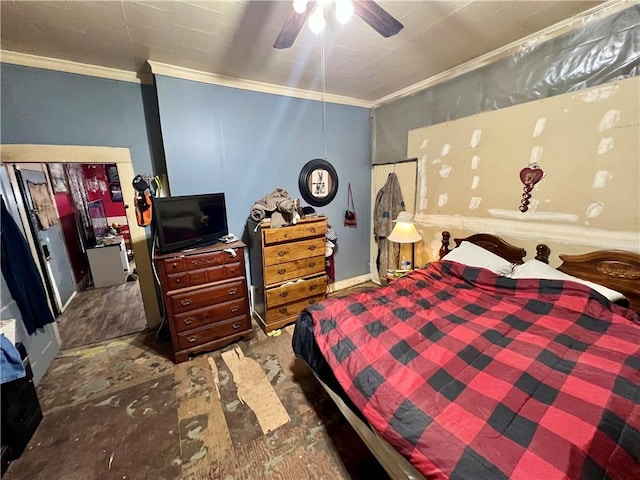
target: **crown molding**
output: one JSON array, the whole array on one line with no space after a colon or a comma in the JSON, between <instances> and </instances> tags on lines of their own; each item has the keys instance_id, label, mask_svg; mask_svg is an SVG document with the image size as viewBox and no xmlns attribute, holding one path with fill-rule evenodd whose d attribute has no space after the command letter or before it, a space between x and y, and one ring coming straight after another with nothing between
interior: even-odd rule
<instances>
[{"instance_id":1,"label":"crown molding","mask_svg":"<svg viewBox=\"0 0 640 480\"><path fill-rule=\"evenodd\" d=\"M134 83L140 83L151 84L152 80L149 75L147 78L141 77L134 72L111 68L40 56L4 50L0 50L0 62L22 66L44 69L108 79Z\"/></svg>"},{"instance_id":2,"label":"crown molding","mask_svg":"<svg viewBox=\"0 0 640 480\"><path fill-rule=\"evenodd\" d=\"M317 92L290 87L271 84L249 80L230 77L166 64L148 60L151 70L154 75L162 75L187 80L265 93L338 104L369 108L373 107L373 102L350 97Z\"/></svg>"},{"instance_id":3,"label":"crown molding","mask_svg":"<svg viewBox=\"0 0 640 480\"><path fill-rule=\"evenodd\" d=\"M400 99L482 67L505 57L523 48L529 48L533 45L550 40L577 28L586 22L594 19L610 15L634 5L640 4L640 0L615 0L602 4L527 36L445 71L378 99L372 102L372 108Z\"/></svg>"}]
</instances>

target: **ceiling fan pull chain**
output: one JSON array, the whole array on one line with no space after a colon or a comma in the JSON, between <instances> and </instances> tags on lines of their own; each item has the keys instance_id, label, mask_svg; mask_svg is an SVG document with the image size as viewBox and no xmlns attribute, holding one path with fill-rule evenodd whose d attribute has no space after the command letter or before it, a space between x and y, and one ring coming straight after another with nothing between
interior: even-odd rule
<instances>
[{"instance_id":1,"label":"ceiling fan pull chain","mask_svg":"<svg viewBox=\"0 0 640 480\"><path fill-rule=\"evenodd\" d=\"M327 148L326 115L326 104L325 100L326 86L325 54L325 34L323 29L322 34L321 45L321 71L322 93L322 128L324 147L324 159L327 160Z\"/></svg>"}]
</instances>

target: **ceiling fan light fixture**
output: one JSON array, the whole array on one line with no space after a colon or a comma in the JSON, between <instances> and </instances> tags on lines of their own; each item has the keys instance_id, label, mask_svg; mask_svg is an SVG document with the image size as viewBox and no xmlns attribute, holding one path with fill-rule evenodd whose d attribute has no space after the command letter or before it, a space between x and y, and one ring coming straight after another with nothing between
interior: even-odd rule
<instances>
[{"instance_id":1,"label":"ceiling fan light fixture","mask_svg":"<svg viewBox=\"0 0 640 480\"><path fill-rule=\"evenodd\" d=\"M346 24L352 17L354 12L354 8L353 4L351 0L335 0L336 12L336 16L338 20L341 24Z\"/></svg>"},{"instance_id":2,"label":"ceiling fan light fixture","mask_svg":"<svg viewBox=\"0 0 640 480\"><path fill-rule=\"evenodd\" d=\"M326 26L325 12L335 7L337 19L342 23L346 23L353 15L357 16L382 36L386 38L393 36L400 32L405 27L401 23L375 1L370 0L292 0L292 5L286 19L273 45L275 49L285 49L291 47L304 25L308 23L312 31L317 34L321 33Z\"/></svg>"},{"instance_id":3,"label":"ceiling fan light fixture","mask_svg":"<svg viewBox=\"0 0 640 480\"><path fill-rule=\"evenodd\" d=\"M296 13L304 13L306 10L308 2L308 0L293 0L293 8Z\"/></svg>"},{"instance_id":4,"label":"ceiling fan light fixture","mask_svg":"<svg viewBox=\"0 0 640 480\"><path fill-rule=\"evenodd\" d=\"M317 34L323 31L326 23L322 6L322 3L318 3L313 13L309 18L309 26L312 31Z\"/></svg>"}]
</instances>

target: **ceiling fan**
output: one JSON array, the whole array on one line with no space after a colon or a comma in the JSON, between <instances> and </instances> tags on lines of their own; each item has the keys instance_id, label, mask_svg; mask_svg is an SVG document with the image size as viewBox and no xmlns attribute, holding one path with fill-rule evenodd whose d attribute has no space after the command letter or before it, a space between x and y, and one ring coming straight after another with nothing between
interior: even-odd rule
<instances>
[{"instance_id":1,"label":"ceiling fan","mask_svg":"<svg viewBox=\"0 0 640 480\"><path fill-rule=\"evenodd\" d=\"M274 43L274 48L283 49L291 47L306 21L311 16L309 22L312 29L318 32L324 28L324 14L323 9L331 3L335 3L336 11L339 20L344 23L353 12L385 38L391 37L401 31L404 26L390 14L373 0L318 0L314 1L294 0L292 8L283 25L279 34Z\"/></svg>"}]
</instances>

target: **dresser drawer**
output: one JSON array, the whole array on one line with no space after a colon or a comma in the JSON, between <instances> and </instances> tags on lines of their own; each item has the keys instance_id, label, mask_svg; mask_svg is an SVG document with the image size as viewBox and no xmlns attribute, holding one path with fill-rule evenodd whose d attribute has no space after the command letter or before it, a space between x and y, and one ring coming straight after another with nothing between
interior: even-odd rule
<instances>
[{"instance_id":1,"label":"dresser drawer","mask_svg":"<svg viewBox=\"0 0 640 480\"><path fill-rule=\"evenodd\" d=\"M175 257L162 260L165 274L169 275L174 273L190 271L218 265L223 265L225 262L225 256L229 256L229 254L225 252L220 251L216 252L212 252Z\"/></svg>"},{"instance_id":2,"label":"dresser drawer","mask_svg":"<svg viewBox=\"0 0 640 480\"><path fill-rule=\"evenodd\" d=\"M321 236L324 237L327 230L325 218L322 221L307 223L284 227L276 228L265 228L262 230L263 234L263 242L264 246L282 242Z\"/></svg>"},{"instance_id":3,"label":"dresser drawer","mask_svg":"<svg viewBox=\"0 0 640 480\"><path fill-rule=\"evenodd\" d=\"M292 303L267 309L266 314L266 322L269 324L288 317L299 315L303 309L312 304L324 300L325 297L324 292L322 295L306 299Z\"/></svg>"},{"instance_id":4,"label":"dresser drawer","mask_svg":"<svg viewBox=\"0 0 640 480\"><path fill-rule=\"evenodd\" d=\"M296 301L302 299L326 293L327 280L325 274L320 277L307 280L266 290L267 308L271 308Z\"/></svg>"},{"instance_id":5,"label":"dresser drawer","mask_svg":"<svg viewBox=\"0 0 640 480\"><path fill-rule=\"evenodd\" d=\"M185 269L190 270L199 269L212 266L223 265L225 260L225 255L229 255L224 252L218 251L220 252L214 252L199 254L189 255L184 258L183 263Z\"/></svg>"},{"instance_id":6,"label":"dresser drawer","mask_svg":"<svg viewBox=\"0 0 640 480\"><path fill-rule=\"evenodd\" d=\"M222 280L226 279L224 266L218 266L205 269L193 270L193 271L171 274L167 274L166 286L167 290L173 290Z\"/></svg>"},{"instance_id":7,"label":"dresser drawer","mask_svg":"<svg viewBox=\"0 0 640 480\"><path fill-rule=\"evenodd\" d=\"M325 252L325 237L320 237L313 239L293 242L270 246L264 249L264 262L265 266L274 265L290 261L308 258Z\"/></svg>"},{"instance_id":8,"label":"dresser drawer","mask_svg":"<svg viewBox=\"0 0 640 480\"><path fill-rule=\"evenodd\" d=\"M194 310L184 313L174 315L173 323L176 331L181 332L217 322L241 315L246 314L248 309L247 304L247 298L242 298L212 306Z\"/></svg>"},{"instance_id":9,"label":"dresser drawer","mask_svg":"<svg viewBox=\"0 0 640 480\"><path fill-rule=\"evenodd\" d=\"M324 251L320 256L289 262L271 266L265 267L265 273L264 277L265 285L271 285L297 278L325 271L325 262Z\"/></svg>"},{"instance_id":10,"label":"dresser drawer","mask_svg":"<svg viewBox=\"0 0 640 480\"><path fill-rule=\"evenodd\" d=\"M162 260L163 269L165 274L169 274L179 272L183 272L184 268L183 257L173 257L175 258L166 259Z\"/></svg>"},{"instance_id":11,"label":"dresser drawer","mask_svg":"<svg viewBox=\"0 0 640 480\"><path fill-rule=\"evenodd\" d=\"M218 285L198 289L169 295L169 300L174 314L190 311L195 309L209 306L218 303L238 299L242 297L246 297L246 289L244 279L237 280Z\"/></svg>"},{"instance_id":12,"label":"dresser drawer","mask_svg":"<svg viewBox=\"0 0 640 480\"><path fill-rule=\"evenodd\" d=\"M230 263L224 265L224 278L228 279L244 275L244 263L238 263Z\"/></svg>"},{"instance_id":13,"label":"dresser drawer","mask_svg":"<svg viewBox=\"0 0 640 480\"><path fill-rule=\"evenodd\" d=\"M184 333L179 333L177 336L178 350L182 350L191 348L247 330L251 328L248 315L244 315L227 320Z\"/></svg>"}]
</instances>

